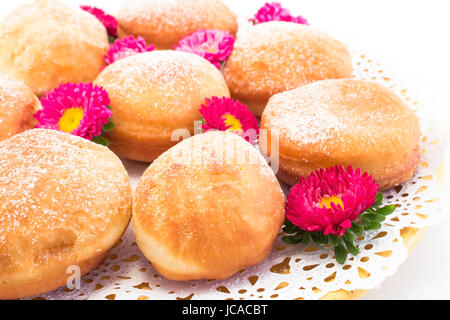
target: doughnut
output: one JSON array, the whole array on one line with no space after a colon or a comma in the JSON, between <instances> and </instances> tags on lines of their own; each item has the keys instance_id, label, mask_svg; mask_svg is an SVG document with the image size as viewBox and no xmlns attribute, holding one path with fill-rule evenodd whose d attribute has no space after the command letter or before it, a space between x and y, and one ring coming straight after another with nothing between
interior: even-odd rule
<instances>
[{"instance_id":1,"label":"doughnut","mask_svg":"<svg viewBox=\"0 0 450 320\"><path fill-rule=\"evenodd\" d=\"M128 159L146 162L150 162L172 146L178 141L172 141L172 134L175 129L186 129L192 135L194 128L194 121L202 119L199 110L205 99L212 96L229 97L229 91L220 71L205 59L193 54L170 50L163 50L143 53L122 59L106 67L99 75L95 81L97 85L102 86L109 94L113 116L112 120L115 124L115 129L105 135L110 142L110 148L120 156Z\"/></svg>"},{"instance_id":2,"label":"doughnut","mask_svg":"<svg viewBox=\"0 0 450 320\"><path fill-rule=\"evenodd\" d=\"M284 196L273 172L257 149L236 134L220 131L209 131L184 140L164 153L150 165L139 181L134 197L132 225L138 246L159 273L168 279L183 281L195 279L225 279L240 270L260 262L268 255L284 221Z\"/></svg>"},{"instance_id":3,"label":"doughnut","mask_svg":"<svg viewBox=\"0 0 450 320\"><path fill-rule=\"evenodd\" d=\"M350 54L344 45L323 32L308 26L290 22L272 21L252 26L238 35L231 55L224 69L224 77L230 89L232 97L246 104L256 116L260 116L269 98L274 94L293 89L314 81L331 78L348 78L352 76L352 66Z\"/></svg>"},{"instance_id":4,"label":"doughnut","mask_svg":"<svg viewBox=\"0 0 450 320\"><path fill-rule=\"evenodd\" d=\"M237 33L237 17L222 1L218 0L129 0L124 2L117 16L119 26L118 31L121 38L129 35L140 36L144 37L147 42L155 45L157 49L172 49L183 38L195 32L200 29L215 29L227 31L232 34Z\"/></svg>"},{"instance_id":5,"label":"doughnut","mask_svg":"<svg viewBox=\"0 0 450 320\"><path fill-rule=\"evenodd\" d=\"M35 127L36 121L33 116L34 114L40 107L39 101L32 91L23 82L15 80L8 76L0 73L0 141L4 140L16 134Z\"/></svg>"},{"instance_id":6,"label":"doughnut","mask_svg":"<svg viewBox=\"0 0 450 320\"><path fill-rule=\"evenodd\" d=\"M262 150L272 155L272 146L277 146L274 141L278 138L279 163L278 178L290 185L297 184L299 176L305 176L315 170L336 165L352 166L372 175L381 189L387 189L411 179L419 163L419 153L418 144L420 136L419 120L413 111L389 89L374 82L350 79L330 79L315 82L290 91L277 94L271 97L263 113L261 121L261 130L267 130L267 139L261 139L260 144ZM273 147L273 153L277 148Z\"/></svg>"},{"instance_id":7,"label":"doughnut","mask_svg":"<svg viewBox=\"0 0 450 320\"><path fill-rule=\"evenodd\" d=\"M104 56L108 48L108 39L105 27L91 14L76 8L71 8L56 0L35 0L34 2L19 7L0 22L0 72L6 73L26 83L38 96L42 96L47 92L63 83L72 82L76 83L93 81L104 65Z\"/></svg>"},{"instance_id":8,"label":"doughnut","mask_svg":"<svg viewBox=\"0 0 450 320\"><path fill-rule=\"evenodd\" d=\"M127 173L120 160L107 148L70 134L48 129L32 129L16 135L0 143L0 299L12 299L26 297L50 291L66 284L73 272L68 267L78 268L81 276L95 267L106 257L109 250L117 242L128 225L131 215L131 187Z\"/></svg>"}]
</instances>

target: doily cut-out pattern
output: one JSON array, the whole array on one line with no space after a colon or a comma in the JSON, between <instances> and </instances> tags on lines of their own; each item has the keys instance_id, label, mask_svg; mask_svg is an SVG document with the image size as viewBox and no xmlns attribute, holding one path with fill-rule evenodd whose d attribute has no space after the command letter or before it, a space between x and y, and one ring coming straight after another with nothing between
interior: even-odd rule
<instances>
[{"instance_id":1,"label":"doily cut-out pattern","mask_svg":"<svg viewBox=\"0 0 450 320\"><path fill-rule=\"evenodd\" d=\"M343 266L334 261L332 248L314 246L286 245L278 238L269 257L258 265L246 269L223 281L209 280L182 282L169 281L160 276L140 252L135 242L130 228L100 266L82 278L81 289L69 290L64 287L33 299L180 299L318 299L330 292L339 290L372 289L376 287L388 276L394 274L397 268L407 258L407 251L399 232L406 227L422 228L438 223L443 216L445 206L443 185L439 173L443 169L441 161L446 144L443 136L428 117L426 110L402 85L386 73L381 65L362 54L353 52L354 78L376 81L394 90L418 115L421 120L422 137L420 143L421 161L417 172L412 180L402 185L384 192L384 202L388 204L396 204L399 208L385 220L381 229L366 234L358 239L360 254L355 257L351 256ZM147 165L134 162L124 161L134 186Z\"/></svg>"}]
</instances>

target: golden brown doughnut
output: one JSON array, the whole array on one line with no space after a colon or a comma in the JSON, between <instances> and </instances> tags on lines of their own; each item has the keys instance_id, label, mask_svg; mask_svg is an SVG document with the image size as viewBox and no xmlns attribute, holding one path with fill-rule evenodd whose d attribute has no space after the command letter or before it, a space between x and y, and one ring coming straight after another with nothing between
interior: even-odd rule
<instances>
[{"instance_id":1,"label":"golden brown doughnut","mask_svg":"<svg viewBox=\"0 0 450 320\"><path fill-rule=\"evenodd\" d=\"M269 147L274 136L279 135L279 165L278 178L291 185L297 184L299 176L305 176L319 168L325 168L336 165L350 165L372 174L382 190L409 180L415 172L419 161L418 145L420 134L419 120L413 111L398 97L390 90L377 83L360 80L345 79L319 81L293 90L274 95L270 99L262 116L261 128L267 130ZM262 138L260 144L263 150L267 149L265 142Z\"/></svg>"},{"instance_id":2,"label":"golden brown doughnut","mask_svg":"<svg viewBox=\"0 0 450 320\"><path fill-rule=\"evenodd\" d=\"M106 136L110 142L110 148L119 155L129 159L147 162L153 161L157 157L177 142L171 141L173 131L177 129L187 129L193 135L194 121L202 119L199 110L205 99L212 96L229 97L229 92L222 75L219 70L206 60L196 55L172 50L168 51L163 50L139 54L118 61L110 65L103 70L95 81L97 85L102 86L109 94L113 116L112 120L116 126L114 130L108 132Z\"/></svg>"},{"instance_id":3,"label":"golden brown doughnut","mask_svg":"<svg viewBox=\"0 0 450 320\"><path fill-rule=\"evenodd\" d=\"M16 134L35 127L36 121L33 115L40 107L39 101L32 91L23 82L15 80L8 76L0 73L0 141L4 140Z\"/></svg>"},{"instance_id":4,"label":"golden brown doughnut","mask_svg":"<svg viewBox=\"0 0 450 320\"><path fill-rule=\"evenodd\" d=\"M274 240L284 221L284 198L281 188L272 171L258 151L250 144L236 134L219 131L211 131L204 134L197 135L181 142L157 158L144 173L137 187L134 198L132 223L138 246L159 273L168 279L175 280L206 279L224 279L242 269L260 262L269 254Z\"/></svg>"},{"instance_id":5,"label":"golden brown doughnut","mask_svg":"<svg viewBox=\"0 0 450 320\"><path fill-rule=\"evenodd\" d=\"M91 82L100 71L104 63L104 55L108 48L108 39L105 27L93 15L76 8L71 8L56 0L35 0L34 2L19 7L0 22L0 72L9 74L15 78L24 81L38 96L42 96L48 91L59 86L60 84L70 82Z\"/></svg>"},{"instance_id":6,"label":"golden brown doughnut","mask_svg":"<svg viewBox=\"0 0 450 320\"><path fill-rule=\"evenodd\" d=\"M260 116L268 100L273 94L296 88L303 85L314 81L331 78L348 78L352 76L352 66L350 54L344 45L323 32L308 26L290 22L273 21L255 25L238 35L231 55L224 69L224 75L233 97L244 103L252 110L255 115Z\"/></svg>"},{"instance_id":7,"label":"golden brown doughnut","mask_svg":"<svg viewBox=\"0 0 450 320\"><path fill-rule=\"evenodd\" d=\"M217 29L227 31L234 35L237 30L237 16L220 0L126 0L122 6L117 16L119 24L119 36L122 37L130 35L141 36L145 38L147 42L155 45L157 49L172 49L182 38L195 32L199 29Z\"/></svg>"},{"instance_id":8,"label":"golden brown doughnut","mask_svg":"<svg viewBox=\"0 0 450 320\"><path fill-rule=\"evenodd\" d=\"M66 273L69 266L79 266L81 274L85 274L99 263L107 254L109 249L118 241L128 224L131 214L131 189L128 176L120 160L106 148L79 137L53 130L41 129L33 129L16 135L0 144L0 299L14 299L42 293L55 289L65 284L70 274Z\"/></svg>"}]
</instances>

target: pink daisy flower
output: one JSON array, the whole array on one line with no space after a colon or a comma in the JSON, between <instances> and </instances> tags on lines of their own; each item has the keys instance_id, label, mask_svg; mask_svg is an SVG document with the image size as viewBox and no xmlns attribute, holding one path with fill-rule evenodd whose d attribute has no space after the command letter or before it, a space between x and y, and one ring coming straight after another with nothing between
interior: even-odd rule
<instances>
[{"instance_id":1,"label":"pink daisy flower","mask_svg":"<svg viewBox=\"0 0 450 320\"><path fill-rule=\"evenodd\" d=\"M135 37L131 35L130 36L122 39L116 39L113 44L111 44L106 55L105 54L105 59L108 64L112 64L114 62L127 57L140 53L153 51L156 47L153 45L147 45L145 39L142 37L133 38Z\"/></svg>"},{"instance_id":2,"label":"pink daisy flower","mask_svg":"<svg viewBox=\"0 0 450 320\"><path fill-rule=\"evenodd\" d=\"M84 5L79 7L81 8L81 9L92 14L93 15L104 25L107 30L108 36L113 37L117 37L117 31L118 23L116 19L112 16L106 13L102 10L98 8L90 6Z\"/></svg>"},{"instance_id":3,"label":"pink daisy flower","mask_svg":"<svg viewBox=\"0 0 450 320\"><path fill-rule=\"evenodd\" d=\"M319 232L325 235L337 235L341 237L345 234L346 230L351 227L351 222L359 217L362 213L373 205L376 200L378 186L372 176L367 173L361 174L360 169L355 170L350 166L346 169L342 166L337 166L326 169L321 169L311 173L307 178L301 177L298 184L291 189L291 193L287 196L286 215L288 220L301 229L310 232Z\"/></svg>"},{"instance_id":4,"label":"pink daisy flower","mask_svg":"<svg viewBox=\"0 0 450 320\"><path fill-rule=\"evenodd\" d=\"M202 105L200 110L205 122L202 126L204 132L213 129L217 130L234 132L253 144L255 144L258 138L259 131L258 122L252 112L243 104L238 101L234 101L232 98L222 97L223 98L213 97L210 99L205 99L206 103Z\"/></svg>"},{"instance_id":5,"label":"pink daisy flower","mask_svg":"<svg viewBox=\"0 0 450 320\"><path fill-rule=\"evenodd\" d=\"M35 114L38 123L35 127L40 128L52 129L67 132L99 143L104 142L104 138L98 139L104 131L112 130L113 124L109 121L112 116L112 112L109 108L110 100L106 91L101 87L96 86L91 83L84 83L78 84L68 83L62 85L46 94L41 100L42 109Z\"/></svg>"},{"instance_id":6,"label":"pink daisy flower","mask_svg":"<svg viewBox=\"0 0 450 320\"><path fill-rule=\"evenodd\" d=\"M307 20L301 16L296 17L291 15L289 10L282 7L281 3L275 2L270 3L265 3L265 5L259 9L257 13L255 14L254 18L250 19L253 24L257 24L270 21L284 21L297 23L302 24L309 25Z\"/></svg>"},{"instance_id":7,"label":"pink daisy flower","mask_svg":"<svg viewBox=\"0 0 450 320\"><path fill-rule=\"evenodd\" d=\"M222 63L226 61L232 52L235 39L233 35L225 31L219 30L202 30L200 29L194 33L181 39L179 43L174 48L177 50L196 54L204 58L209 61L218 68L220 68Z\"/></svg>"}]
</instances>

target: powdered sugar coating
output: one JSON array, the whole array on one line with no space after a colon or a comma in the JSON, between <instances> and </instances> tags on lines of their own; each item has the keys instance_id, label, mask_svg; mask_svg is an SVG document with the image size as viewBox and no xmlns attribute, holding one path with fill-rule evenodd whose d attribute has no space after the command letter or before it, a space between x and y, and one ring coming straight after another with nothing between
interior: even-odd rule
<instances>
[{"instance_id":1,"label":"powdered sugar coating","mask_svg":"<svg viewBox=\"0 0 450 320\"><path fill-rule=\"evenodd\" d=\"M353 113L350 109L347 116L339 111L335 112L327 101L334 98L339 93L337 88L331 88L325 92L316 83L311 85L302 87L301 90L293 90L274 95L269 101L264 111L262 119L264 126L275 132L277 130L282 139L286 138L295 145L305 144L306 145L320 143L326 147L326 143L333 138L336 132L343 132L354 128L359 125L356 121L341 121L340 115L348 118Z\"/></svg>"},{"instance_id":2,"label":"powdered sugar coating","mask_svg":"<svg viewBox=\"0 0 450 320\"><path fill-rule=\"evenodd\" d=\"M34 127L36 121L34 120L33 115L38 109L40 105L39 101L32 91L22 82L14 79L4 74L0 74L0 141L4 140L15 134Z\"/></svg>"},{"instance_id":3,"label":"powdered sugar coating","mask_svg":"<svg viewBox=\"0 0 450 320\"><path fill-rule=\"evenodd\" d=\"M206 193L216 189L214 182L214 175L228 177L227 183L232 191L237 187L238 193L246 194L246 192L257 193L256 189L264 189L264 183L252 191L249 184L239 185L244 181L255 181L256 177L260 178L270 185L281 196L282 190L274 173L260 152L248 142L234 133L211 130L202 134L198 134L182 141L162 154L149 167L143 174L138 184L135 197L140 197L150 190L146 186L154 187L152 181L164 184L175 184L181 193L188 192L193 202L202 199ZM142 202L137 202L138 210L143 213L142 219L146 220L145 215L159 215L158 209L165 209L157 206L165 196L152 192L151 198L141 198ZM165 193L171 190L161 185L159 189ZM208 207L195 207L197 211L208 210ZM260 200L260 203L264 203L264 196ZM233 201L233 199L223 199L223 201ZM169 204L162 202L163 207ZM217 199L222 196L218 192ZM146 206L151 204L151 209ZM178 183L175 177L179 178ZM207 175L211 175L210 180Z\"/></svg>"},{"instance_id":4,"label":"powdered sugar coating","mask_svg":"<svg viewBox=\"0 0 450 320\"><path fill-rule=\"evenodd\" d=\"M41 277L40 272L79 263L102 253L114 245L127 226L131 211L131 189L128 176L120 160L106 148L75 136L53 130L35 129L17 135L0 143L0 280L14 283L14 274L25 272L30 278Z\"/></svg>"},{"instance_id":5,"label":"powdered sugar coating","mask_svg":"<svg viewBox=\"0 0 450 320\"><path fill-rule=\"evenodd\" d=\"M418 144L420 135L419 120L412 110L390 90L374 82L350 79L329 79L315 82L271 97L262 116L261 127L269 131L269 136L279 135L280 178L293 185L298 177L308 175L311 171L336 165L352 166L372 175L382 189L386 189L411 178L417 167L419 160Z\"/></svg>"},{"instance_id":6,"label":"powdered sugar coating","mask_svg":"<svg viewBox=\"0 0 450 320\"><path fill-rule=\"evenodd\" d=\"M125 112L121 104L115 105L114 96L126 101L143 102L150 90L163 97L188 105L206 83L205 79L206 75L210 74L218 79L223 79L219 71L206 60L194 54L169 50L163 50L146 53L141 53L123 59L105 68L95 81L101 85L107 90L114 106L114 112ZM158 121L160 117L169 113L176 118L179 112L184 112L183 108L173 108L173 105L161 104L156 101L146 101L147 105L154 104L155 108L146 108L145 114L138 110L132 110L139 113L135 115L142 119L152 119Z\"/></svg>"},{"instance_id":7,"label":"powdered sugar coating","mask_svg":"<svg viewBox=\"0 0 450 320\"><path fill-rule=\"evenodd\" d=\"M229 178L229 182L234 187L234 182L240 179L252 179L251 175L261 175L265 181L276 186L275 190L281 194L282 190L274 173L260 152L248 142L234 133L211 130L202 134L198 134L179 143L165 152L153 162L143 174L138 184L136 192L144 192L146 185L153 181L170 181L170 172L176 171L176 175L180 175L186 185L197 185L198 181L188 181L192 179L197 180L196 175L200 180L200 175L205 176L216 174L220 175L221 169L228 175L229 171L234 172ZM199 199L203 197L203 191L214 189L211 179L208 184L203 185L204 190L197 190L197 192L191 192L190 196ZM140 203L139 211L158 216L158 211L149 210L145 207L148 199L144 203ZM158 196L156 193L153 200L159 202ZM209 209L200 207L196 210L204 210ZM248 190L249 186L247 185L242 187ZM250 176L243 175L247 171ZM180 184L178 188L185 190ZM150 200L149 204L155 205ZM259 200L264 202L263 197Z\"/></svg>"},{"instance_id":8,"label":"powdered sugar coating","mask_svg":"<svg viewBox=\"0 0 450 320\"><path fill-rule=\"evenodd\" d=\"M270 251L274 240L284 219L284 196L274 174L258 151L250 144L236 134L220 131L210 131L182 141L156 159L144 173L136 189L133 205L133 227L138 245L157 270L166 277L173 280L206 279L223 279L246 267L257 263L264 259Z\"/></svg>"},{"instance_id":9,"label":"powdered sugar coating","mask_svg":"<svg viewBox=\"0 0 450 320\"><path fill-rule=\"evenodd\" d=\"M153 161L155 157L176 143L171 138L173 130L182 129L187 130L192 134L194 130L194 122L201 119L199 110L205 99L214 96L229 97L229 91L221 72L206 60L194 54L171 50L158 50L150 52L141 53L120 60L110 65L103 70L96 80L96 84L103 87L109 94L113 116L112 120L116 126L107 136L113 150L124 157L142 161ZM130 143L137 152L130 152Z\"/></svg>"},{"instance_id":10,"label":"powdered sugar coating","mask_svg":"<svg viewBox=\"0 0 450 320\"><path fill-rule=\"evenodd\" d=\"M235 43L233 51L224 69L224 75L233 97L244 101L253 100L264 102L273 94L292 89L317 80L332 78L343 78L351 76L352 67L349 53L344 45L321 31L311 27L291 22L273 21L252 26L238 36Z\"/></svg>"},{"instance_id":11,"label":"powdered sugar coating","mask_svg":"<svg viewBox=\"0 0 450 320\"><path fill-rule=\"evenodd\" d=\"M35 0L34 2L19 7L0 22L0 71L11 75L15 78L24 81L39 97L62 83L71 82L91 82L100 71L104 63L104 55L108 47L108 39L106 30L99 20L89 13L77 8L72 8L56 0Z\"/></svg>"},{"instance_id":12,"label":"powdered sugar coating","mask_svg":"<svg viewBox=\"0 0 450 320\"><path fill-rule=\"evenodd\" d=\"M104 69L95 82L102 85L108 92L112 101L115 120L120 114L130 111L124 104L131 103L135 105L146 104L145 110L135 109L131 110L135 114L135 117L155 124L172 123L185 115L186 111L181 105L189 106L199 95L210 97L204 93L207 81L211 80L210 85L217 88L226 85L219 71L205 59L193 54L175 51L165 50L142 53L120 60ZM148 94L156 95L165 100L175 101L170 104L161 103L156 99L148 102ZM126 103L115 103L116 99ZM197 114L199 110L191 110ZM170 113L170 120L166 117Z\"/></svg>"},{"instance_id":13,"label":"powdered sugar coating","mask_svg":"<svg viewBox=\"0 0 450 320\"><path fill-rule=\"evenodd\" d=\"M244 167L248 166L258 168L259 174L266 176L272 182L277 182L275 175L260 152L248 142L234 133L223 131L218 131L212 129L204 133L196 135L183 141L162 154L160 159L155 160L152 164L153 167L164 166L170 163L181 164L194 170L208 170L213 165L241 166ZM158 177L162 172L155 168L153 176Z\"/></svg>"},{"instance_id":14,"label":"powdered sugar coating","mask_svg":"<svg viewBox=\"0 0 450 320\"><path fill-rule=\"evenodd\" d=\"M237 20L235 15L221 0L129 0L124 3L117 16L120 26L118 34L122 36L131 34L135 36L142 36L150 43L155 44L158 49L172 49L182 38L191 34L199 29L217 29L227 31L235 35L237 28Z\"/></svg>"}]
</instances>

